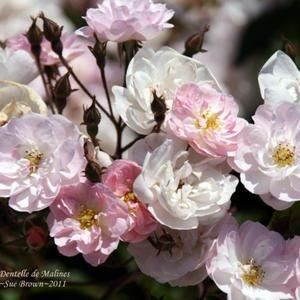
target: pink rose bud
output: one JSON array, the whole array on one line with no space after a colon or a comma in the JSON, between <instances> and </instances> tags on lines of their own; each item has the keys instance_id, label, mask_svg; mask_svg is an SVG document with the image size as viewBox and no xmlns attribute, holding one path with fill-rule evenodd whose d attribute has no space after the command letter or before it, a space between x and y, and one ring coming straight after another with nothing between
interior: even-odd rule
<instances>
[{"instance_id":1,"label":"pink rose bud","mask_svg":"<svg viewBox=\"0 0 300 300\"><path fill-rule=\"evenodd\" d=\"M47 241L47 237L45 231L42 227L38 226L33 226L27 231L26 236L26 242L29 247L33 249L39 249L45 246L45 245Z\"/></svg>"}]
</instances>

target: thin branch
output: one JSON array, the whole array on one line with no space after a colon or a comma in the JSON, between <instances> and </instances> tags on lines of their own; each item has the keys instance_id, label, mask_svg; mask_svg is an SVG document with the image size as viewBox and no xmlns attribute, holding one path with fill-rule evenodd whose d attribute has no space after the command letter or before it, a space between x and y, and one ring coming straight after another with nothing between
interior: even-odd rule
<instances>
[{"instance_id":1,"label":"thin branch","mask_svg":"<svg viewBox=\"0 0 300 300\"><path fill-rule=\"evenodd\" d=\"M95 96L93 96L80 80L74 72L73 70L63 56L59 56L60 60L80 87L93 102L95 99L96 104L111 121L115 124L115 121L106 109L96 100Z\"/></svg>"},{"instance_id":2,"label":"thin branch","mask_svg":"<svg viewBox=\"0 0 300 300\"><path fill-rule=\"evenodd\" d=\"M105 71L105 68L100 68L101 77L102 81L106 96L109 108L109 111L111 116L114 120L115 124L116 122L116 121L115 117L113 113L112 105L110 96L107 83Z\"/></svg>"},{"instance_id":3,"label":"thin branch","mask_svg":"<svg viewBox=\"0 0 300 300\"><path fill-rule=\"evenodd\" d=\"M143 136L139 136L137 137L132 141L126 145L121 149L122 153L126 151L127 150L132 146L138 141L143 138Z\"/></svg>"},{"instance_id":4,"label":"thin branch","mask_svg":"<svg viewBox=\"0 0 300 300\"><path fill-rule=\"evenodd\" d=\"M48 86L44 72L41 64L40 59L38 56L35 56L35 59L36 63L40 76L41 76L45 91L47 100L47 104L48 103L51 110L54 115L55 113L55 111L53 105L53 100L49 92L48 87Z\"/></svg>"}]
</instances>

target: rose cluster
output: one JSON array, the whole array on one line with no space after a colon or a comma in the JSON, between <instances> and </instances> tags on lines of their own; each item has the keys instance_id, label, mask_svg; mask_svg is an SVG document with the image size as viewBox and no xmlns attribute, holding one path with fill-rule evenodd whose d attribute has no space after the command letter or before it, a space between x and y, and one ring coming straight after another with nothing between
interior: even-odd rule
<instances>
[{"instance_id":1,"label":"rose cluster","mask_svg":"<svg viewBox=\"0 0 300 300\"><path fill-rule=\"evenodd\" d=\"M247 221L239 226L231 212L231 199L240 181L249 192L259 195L264 202L275 210L285 210L300 198L300 73L290 57L281 51L276 52L263 67L258 78L264 104L258 107L251 123L238 116L238 105L234 98L223 90L206 66L194 59L167 47L155 51L148 47L142 47L140 42L154 37L172 25L168 23L175 12L149 0L105 0L96 8L88 9L85 19L88 25L76 31L85 41L61 34L62 28L41 14L44 24L43 33L37 26L35 18L29 31L8 41L6 51L10 58L4 58L0 70L0 117L0 197L8 200L8 205L16 211L30 213L48 210L47 225L59 253L65 256L81 255L92 266L102 265L121 242L125 242L139 269L159 282L179 286L198 285L208 276L231 299L300 299L300 236L286 240L278 233L257 222ZM83 44L87 42L100 70L108 102L106 107L87 90L69 65L70 61L83 54ZM70 86L69 75L91 99L91 106L83 111L84 130L62 115L67 99L73 91ZM117 43L126 62L124 86L116 85L108 90L105 77L107 42ZM15 54L24 62L36 64L36 68L27 69L33 77L48 75L45 101L19 78L26 78L11 68L11 58ZM97 136L102 115L108 116L119 138L114 155L104 152ZM135 132L137 138L127 145L122 144L122 134L125 127ZM61 77L52 70L67 69L67 74Z\"/></svg>"}]
</instances>

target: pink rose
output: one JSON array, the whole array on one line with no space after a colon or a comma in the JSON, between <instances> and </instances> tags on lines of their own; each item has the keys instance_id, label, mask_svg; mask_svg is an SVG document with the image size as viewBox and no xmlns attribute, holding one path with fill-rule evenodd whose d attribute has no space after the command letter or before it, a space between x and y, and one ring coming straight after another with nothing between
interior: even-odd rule
<instances>
[{"instance_id":1,"label":"pink rose","mask_svg":"<svg viewBox=\"0 0 300 300\"><path fill-rule=\"evenodd\" d=\"M133 192L133 183L141 172L141 167L135 163L127 160L115 160L108 168L106 172L103 176L103 183L111 189L117 197L121 198L127 205L130 213L131 225L128 231L122 235L122 240L129 242L139 242L146 239L157 227L157 223L147 209L145 205L141 203Z\"/></svg>"},{"instance_id":2,"label":"pink rose","mask_svg":"<svg viewBox=\"0 0 300 300\"><path fill-rule=\"evenodd\" d=\"M232 97L220 92L211 86L207 85L200 85L192 84L186 84L179 88L176 94L172 109L168 117L168 129L179 138L187 141L194 150L203 155L212 157L229 156L234 156L237 146L237 137L245 125L245 121L237 117L238 111L238 107Z\"/></svg>"},{"instance_id":3,"label":"pink rose","mask_svg":"<svg viewBox=\"0 0 300 300\"><path fill-rule=\"evenodd\" d=\"M126 205L122 202L118 200L108 188L101 184L78 183L77 185L64 188L50 208L50 213L47 220L50 231L50 236L53 237L60 253L66 256L72 256L81 253L86 261L94 267L105 262L108 257L117 247L119 243L121 235L128 230L129 224L128 211Z\"/></svg>"},{"instance_id":4,"label":"pink rose","mask_svg":"<svg viewBox=\"0 0 300 300\"><path fill-rule=\"evenodd\" d=\"M286 243L282 236L278 232L270 231L259 223L247 221L238 228L237 224L232 224L224 227L219 236L212 256L207 263L207 270L209 275L220 289L228 295L228 300L245 299L260 299L271 300L292 299L292 289L287 284L293 275L293 265L294 259L285 253Z\"/></svg>"},{"instance_id":5,"label":"pink rose","mask_svg":"<svg viewBox=\"0 0 300 300\"><path fill-rule=\"evenodd\" d=\"M0 140L5 142L0 143L0 197L9 198L9 206L18 211L29 212L38 211L47 208L54 201L62 186L78 183L86 162L83 151L83 140L77 127L64 117L60 115L52 115L48 117L33 113L29 113L20 118L11 119L6 125L0 128Z\"/></svg>"},{"instance_id":6,"label":"pink rose","mask_svg":"<svg viewBox=\"0 0 300 300\"><path fill-rule=\"evenodd\" d=\"M88 25L78 30L77 34L90 39L94 39L94 32L100 41L108 41L123 42L131 40L138 40L143 41L151 39L160 33L163 29L173 27L173 25L166 23L173 17L174 13L172 10L168 10L164 4L153 3L152 0L105 0L95 8L91 8L87 10L86 17L84 17Z\"/></svg>"}]
</instances>

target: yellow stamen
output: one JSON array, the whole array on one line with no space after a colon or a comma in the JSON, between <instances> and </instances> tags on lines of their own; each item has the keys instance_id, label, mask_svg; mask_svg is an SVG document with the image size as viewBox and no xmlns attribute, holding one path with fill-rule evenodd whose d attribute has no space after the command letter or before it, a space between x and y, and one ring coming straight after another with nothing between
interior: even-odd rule
<instances>
[{"instance_id":1,"label":"yellow stamen","mask_svg":"<svg viewBox=\"0 0 300 300\"><path fill-rule=\"evenodd\" d=\"M209 110L204 111L201 116L203 118L205 122L205 126L203 127L202 125L202 129L207 130L212 129L210 130L215 130L219 129L220 125L220 121L218 115L209 111ZM195 120L194 124L197 129L199 129L201 128L199 120Z\"/></svg>"},{"instance_id":2,"label":"yellow stamen","mask_svg":"<svg viewBox=\"0 0 300 300\"><path fill-rule=\"evenodd\" d=\"M98 221L96 218L97 212L84 206L82 206L78 217L77 219L80 223L80 228L83 229L89 229L94 225L98 225Z\"/></svg>"},{"instance_id":3,"label":"yellow stamen","mask_svg":"<svg viewBox=\"0 0 300 300\"><path fill-rule=\"evenodd\" d=\"M278 145L277 145L273 151L272 157L274 162L278 167L282 167L291 166L295 163L295 147L293 147L290 145L286 143L283 144L281 143Z\"/></svg>"},{"instance_id":4,"label":"yellow stamen","mask_svg":"<svg viewBox=\"0 0 300 300\"><path fill-rule=\"evenodd\" d=\"M243 273L241 277L242 279L247 285L255 287L261 284L263 281L265 273L260 265L257 265L253 259L251 259L251 260L247 262L247 264L242 266L243 270Z\"/></svg>"},{"instance_id":5,"label":"yellow stamen","mask_svg":"<svg viewBox=\"0 0 300 300\"><path fill-rule=\"evenodd\" d=\"M35 173L37 172L40 164L44 156L38 149L34 148L33 149L29 151L25 151L25 155L24 158L28 160L29 160L30 164L29 169L30 167L30 174Z\"/></svg>"},{"instance_id":6,"label":"yellow stamen","mask_svg":"<svg viewBox=\"0 0 300 300\"><path fill-rule=\"evenodd\" d=\"M134 193L133 192L129 192L127 193L123 196L123 200L125 203L130 202L136 202L138 201Z\"/></svg>"}]
</instances>

